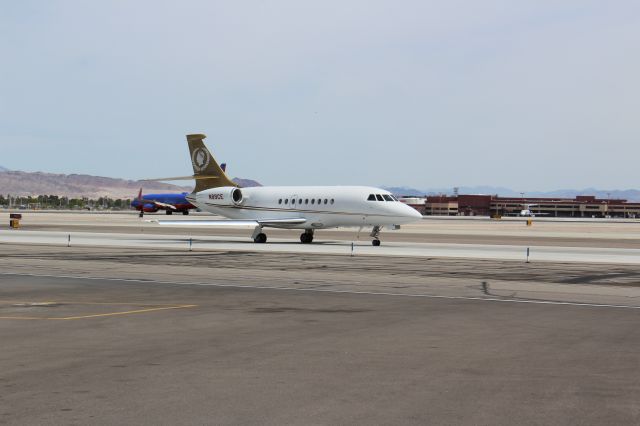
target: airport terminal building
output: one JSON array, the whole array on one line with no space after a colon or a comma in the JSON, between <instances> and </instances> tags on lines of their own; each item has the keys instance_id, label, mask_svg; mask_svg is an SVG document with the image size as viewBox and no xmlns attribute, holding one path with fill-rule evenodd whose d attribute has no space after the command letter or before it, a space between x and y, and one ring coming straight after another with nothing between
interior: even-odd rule
<instances>
[{"instance_id":1,"label":"airport terminal building","mask_svg":"<svg viewBox=\"0 0 640 426\"><path fill-rule=\"evenodd\" d=\"M535 215L554 217L597 217L640 218L640 203L629 202L623 199L600 199L593 196L577 196L573 199L565 198L536 198L502 197L495 195L470 195L462 194L455 196L440 195L423 198L407 198L403 200L425 215L432 215L455 216L459 215L472 216L504 216L517 215L524 209L528 208Z\"/></svg>"}]
</instances>

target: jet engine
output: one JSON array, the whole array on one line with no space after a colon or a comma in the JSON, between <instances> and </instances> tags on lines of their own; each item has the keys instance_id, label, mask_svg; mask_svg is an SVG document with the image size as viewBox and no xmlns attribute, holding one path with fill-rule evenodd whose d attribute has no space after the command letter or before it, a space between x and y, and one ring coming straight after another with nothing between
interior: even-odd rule
<instances>
[{"instance_id":1,"label":"jet engine","mask_svg":"<svg viewBox=\"0 0 640 426\"><path fill-rule=\"evenodd\" d=\"M240 205L244 203L245 197L241 189L234 187L221 187L210 190L206 196L207 198L207 202L211 204L225 204L232 203L235 205Z\"/></svg>"},{"instance_id":2,"label":"jet engine","mask_svg":"<svg viewBox=\"0 0 640 426\"><path fill-rule=\"evenodd\" d=\"M143 211L146 212L157 212L158 210L158 209L155 204L151 203L147 203L143 205Z\"/></svg>"},{"instance_id":3,"label":"jet engine","mask_svg":"<svg viewBox=\"0 0 640 426\"><path fill-rule=\"evenodd\" d=\"M242 191L238 188L234 188L231 192L231 200L232 200L234 204L239 205L244 201L244 197Z\"/></svg>"}]
</instances>

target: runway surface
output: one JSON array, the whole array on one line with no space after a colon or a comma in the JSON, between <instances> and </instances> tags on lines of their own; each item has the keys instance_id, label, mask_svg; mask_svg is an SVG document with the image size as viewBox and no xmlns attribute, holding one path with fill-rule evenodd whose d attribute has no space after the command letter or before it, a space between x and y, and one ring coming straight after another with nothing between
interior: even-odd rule
<instances>
[{"instance_id":1,"label":"runway surface","mask_svg":"<svg viewBox=\"0 0 640 426\"><path fill-rule=\"evenodd\" d=\"M195 239L190 253L185 235L156 233L129 216L113 220L100 215L87 233L66 226L66 216L53 215L18 231L0 230L0 415L0 424L346 424L636 425L640 423L640 273L634 247L597 246L596 242L622 240L633 246L637 241L633 224L596 226L591 234L573 224L535 228L455 222L438 230L428 223L398 232L377 251L364 240L350 255L351 231L336 231L332 238L310 246L295 243L296 233L274 231L270 244L262 246L250 243L241 228L228 235L213 235L211 230ZM492 243L491 237L528 238L528 231L547 242L533 250L531 263L524 263L521 246ZM412 240L434 235L473 236L480 244L431 243ZM510 247L517 247L519 259L509 260ZM585 241L592 246L564 245L567 241ZM552 262L534 257L545 249ZM494 257L476 256L480 252L492 252ZM572 261L559 260L568 251Z\"/></svg>"},{"instance_id":2,"label":"runway surface","mask_svg":"<svg viewBox=\"0 0 640 426\"><path fill-rule=\"evenodd\" d=\"M530 261L585 262L633 264L640 264L640 223L629 222L609 223L545 222L526 227L524 222L510 221L427 220L405 227L399 231L382 232L382 247L372 247L367 233L351 229L318 231L313 245L299 244L299 230L264 229L270 237L266 245L254 244L250 238L252 229L248 227L227 228L193 227L168 227L149 222L149 215L143 220L132 214L33 213L25 216L22 230L0 230L0 242L16 244L35 244L153 248L171 250L205 250L311 253L320 254L479 258L526 261L528 252ZM154 215L154 219L163 219L163 215ZM197 219L211 216L195 215ZM175 219L189 219L177 215Z\"/></svg>"}]
</instances>

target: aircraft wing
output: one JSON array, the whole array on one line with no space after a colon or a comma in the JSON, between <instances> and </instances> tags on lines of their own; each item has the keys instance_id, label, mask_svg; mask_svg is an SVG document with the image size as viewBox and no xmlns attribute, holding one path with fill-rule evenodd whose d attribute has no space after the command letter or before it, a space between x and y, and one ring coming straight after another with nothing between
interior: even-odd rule
<instances>
[{"instance_id":1,"label":"aircraft wing","mask_svg":"<svg viewBox=\"0 0 640 426\"><path fill-rule=\"evenodd\" d=\"M150 201L157 206L173 210L177 210L177 209L174 205L166 203L164 203L156 201Z\"/></svg>"},{"instance_id":2,"label":"aircraft wing","mask_svg":"<svg viewBox=\"0 0 640 426\"><path fill-rule=\"evenodd\" d=\"M187 220L152 220L148 222L158 223L159 225L182 226L260 226L269 226L274 227L292 225L297 225L305 223L307 219L301 218L286 218L284 219L271 219L249 220Z\"/></svg>"}]
</instances>

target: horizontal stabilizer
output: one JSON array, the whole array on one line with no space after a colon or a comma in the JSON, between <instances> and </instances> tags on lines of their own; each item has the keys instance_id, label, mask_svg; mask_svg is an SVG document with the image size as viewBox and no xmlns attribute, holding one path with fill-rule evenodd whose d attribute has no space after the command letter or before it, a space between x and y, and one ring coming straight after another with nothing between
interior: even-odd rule
<instances>
[{"instance_id":1,"label":"horizontal stabilizer","mask_svg":"<svg viewBox=\"0 0 640 426\"><path fill-rule=\"evenodd\" d=\"M216 179L220 176L206 175L190 175L192 176L170 177L146 179L139 180L142 182L152 182L167 181L188 180L211 179Z\"/></svg>"}]
</instances>

